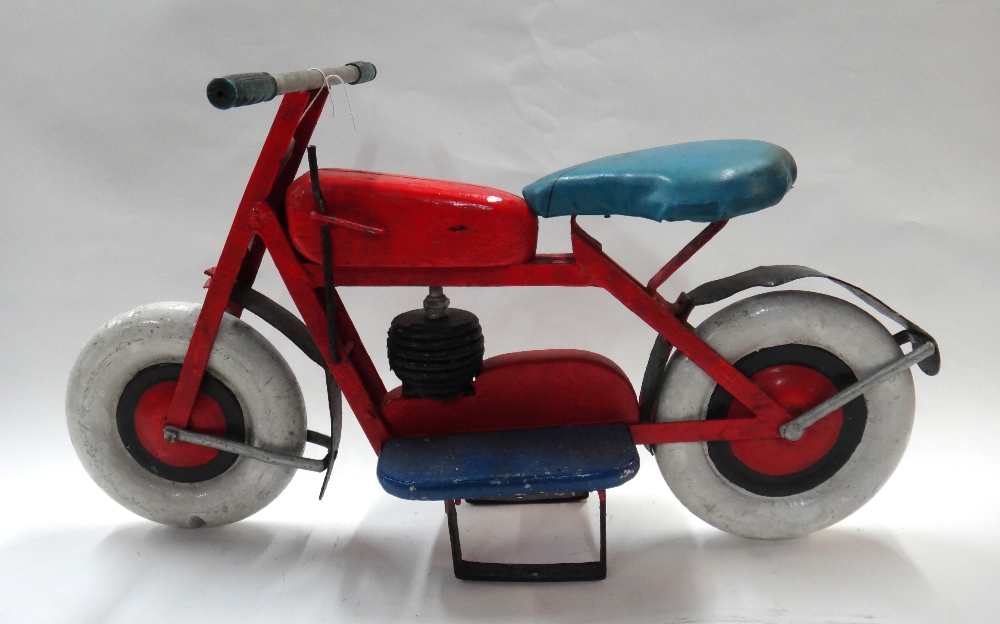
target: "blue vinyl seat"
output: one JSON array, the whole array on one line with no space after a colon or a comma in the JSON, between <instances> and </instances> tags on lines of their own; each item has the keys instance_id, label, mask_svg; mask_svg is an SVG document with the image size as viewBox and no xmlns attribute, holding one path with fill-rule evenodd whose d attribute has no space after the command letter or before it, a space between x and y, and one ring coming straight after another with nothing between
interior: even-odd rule
<instances>
[{"instance_id":1,"label":"blue vinyl seat","mask_svg":"<svg viewBox=\"0 0 1000 624\"><path fill-rule=\"evenodd\" d=\"M777 145L754 140L720 140L678 144L605 157L555 172L525 187L522 194L534 212L542 217L581 215L621 215L642 217L658 221L678 221L715 222L758 211L777 204L792 186L796 178L796 164L790 153Z\"/></svg>"}]
</instances>

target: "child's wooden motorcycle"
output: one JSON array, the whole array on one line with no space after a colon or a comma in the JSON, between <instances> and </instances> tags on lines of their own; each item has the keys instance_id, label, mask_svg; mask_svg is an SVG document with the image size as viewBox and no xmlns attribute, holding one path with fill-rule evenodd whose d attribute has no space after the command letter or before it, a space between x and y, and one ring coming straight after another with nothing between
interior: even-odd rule
<instances>
[{"instance_id":1,"label":"child's wooden motorcycle","mask_svg":"<svg viewBox=\"0 0 1000 624\"><path fill-rule=\"evenodd\" d=\"M931 336L864 291L801 265L761 267L702 285L670 303L656 289L731 219L777 204L796 179L795 162L783 148L757 141L716 141L684 144L607 157L550 175L524 188L524 198L486 187L378 173L318 168L310 150L310 174L295 178L333 78L354 85L374 78L374 66L360 63L282 75L242 74L211 81L207 95L219 109L255 103L285 94L241 202L202 304L160 303L140 307L108 323L83 350L72 373L67 396L69 431L86 470L111 497L144 518L181 527L215 526L243 519L272 502L299 468L329 473L338 452L342 391L378 457L378 480L388 493L405 499L445 501L457 576L470 579L563 580L605 577L605 490L630 481L640 466L636 445L649 445L670 488L693 513L724 531L755 538L787 538L815 531L843 519L869 500L889 477L906 447L914 413L913 364L934 375L940 358ZM529 351L483 359L483 334L476 315L448 307L445 286L592 286L606 290L658 333L638 397L619 367L600 355L576 350ZM470 562L461 558L455 506L462 498L488 502L535 502L581 498L596 490L601 498L601 560L587 563L531 565ZM575 221L582 213L710 223L645 285L627 273ZM398 315L388 331L388 359L403 386L387 392L334 286L429 286L423 308ZM330 437L308 430L299 385L278 352L239 317L246 310L271 323L327 372L332 429ZM685 321L694 306L717 302L756 286L776 286L805 277L830 278L903 328L894 336L860 307L817 293L784 290L748 297L725 308L694 329ZM538 217L570 216L572 254L535 254ZM265 250L270 253L302 320L252 288ZM323 461L301 456L306 441L328 449Z\"/></svg>"}]
</instances>

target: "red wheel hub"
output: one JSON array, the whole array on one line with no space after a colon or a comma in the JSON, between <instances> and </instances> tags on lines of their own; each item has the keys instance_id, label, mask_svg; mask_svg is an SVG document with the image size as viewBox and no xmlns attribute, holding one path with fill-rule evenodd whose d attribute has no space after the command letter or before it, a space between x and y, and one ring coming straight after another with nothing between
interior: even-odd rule
<instances>
[{"instance_id":1,"label":"red wheel hub","mask_svg":"<svg viewBox=\"0 0 1000 624\"><path fill-rule=\"evenodd\" d=\"M203 465L218 456L218 450L184 442L167 442L163 436L163 429L166 425L166 417L177 383L176 381L164 381L154 385L144 392L136 406L134 417L136 433L140 442L147 451L162 463L177 467L191 467ZM226 423L224 414L217 402L201 391L196 399L187 429L201 433L223 437L226 433Z\"/></svg>"},{"instance_id":2,"label":"red wheel hub","mask_svg":"<svg viewBox=\"0 0 1000 624\"><path fill-rule=\"evenodd\" d=\"M731 442L732 451L736 458L750 468L760 473L776 476L796 473L813 465L827 454L837 441L843 422L843 408L833 412L807 429L801 439L793 442L782 438L758 440L743 440ZM826 376L812 369L796 365L778 365L761 370L750 377L751 381L790 413L793 418L807 411L824 400L836 394L837 388ZM737 401L733 401L727 414L726 418L753 418L753 413Z\"/></svg>"}]
</instances>

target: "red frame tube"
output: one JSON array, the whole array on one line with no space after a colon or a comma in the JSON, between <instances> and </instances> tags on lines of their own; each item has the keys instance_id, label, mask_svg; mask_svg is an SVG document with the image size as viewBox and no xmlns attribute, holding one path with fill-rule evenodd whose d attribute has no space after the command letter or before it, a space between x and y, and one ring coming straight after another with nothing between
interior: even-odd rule
<instances>
[{"instance_id":1,"label":"red frame tube","mask_svg":"<svg viewBox=\"0 0 1000 624\"><path fill-rule=\"evenodd\" d=\"M651 278L646 287L648 292L653 293L699 250L713 238L727 224L728 220L711 223L705 228L669 261Z\"/></svg>"},{"instance_id":2,"label":"red frame tube","mask_svg":"<svg viewBox=\"0 0 1000 624\"><path fill-rule=\"evenodd\" d=\"M241 313L229 300L235 283L252 286L266 248L305 323L376 453L389 435L379 410L387 391L339 298L337 308L339 364L332 362L324 314L322 269L297 255L283 225L284 193L293 179L325 101L325 90L285 95L236 214L218 264L210 278L203 308L196 324L167 419L167 424L185 428L224 312ZM611 294L755 414L752 419L634 424L630 426L636 444L765 438L779 437L778 427L792 417L702 340L685 321L686 309L676 303L669 303L655 292L657 287L720 230L726 222L711 224L682 249L645 287L603 252L600 244L578 225L575 218L571 219L572 254L538 255L524 264L484 268L376 268L336 267L335 286L545 286L598 287Z\"/></svg>"}]
</instances>

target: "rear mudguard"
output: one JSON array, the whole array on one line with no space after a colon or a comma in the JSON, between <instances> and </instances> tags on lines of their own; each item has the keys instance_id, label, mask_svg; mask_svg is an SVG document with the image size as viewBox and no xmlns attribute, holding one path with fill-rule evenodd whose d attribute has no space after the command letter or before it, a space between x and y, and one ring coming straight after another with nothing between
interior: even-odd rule
<instances>
[{"instance_id":1,"label":"rear mudguard","mask_svg":"<svg viewBox=\"0 0 1000 624\"><path fill-rule=\"evenodd\" d=\"M689 293L682 293L677 302L689 308L719 302L753 287L776 287L802 278L813 277L825 278L845 288L873 309L903 327L902 331L895 334L896 341L901 345L909 342L915 348L927 342L934 343L935 349L934 354L919 362L918 366L926 374L932 376L938 374L940 367L940 350L935 339L922 329L869 293L854 285L811 268L797 265L773 265L759 267L700 285ZM659 335L650 354L640 390L639 409L640 422L651 422L655 408L657 391L664 367L672 349L670 344Z\"/></svg>"}]
</instances>

